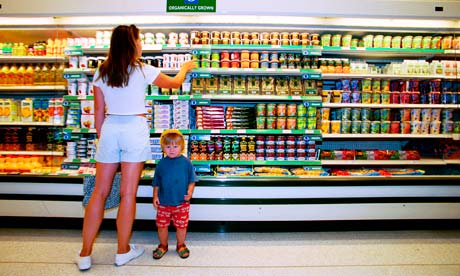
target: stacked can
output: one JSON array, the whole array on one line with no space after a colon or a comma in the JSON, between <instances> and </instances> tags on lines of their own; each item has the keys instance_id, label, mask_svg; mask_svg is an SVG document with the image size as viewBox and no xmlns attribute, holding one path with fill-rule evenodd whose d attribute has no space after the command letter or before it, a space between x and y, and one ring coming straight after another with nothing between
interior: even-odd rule
<instances>
[{"instance_id":1,"label":"stacked can","mask_svg":"<svg viewBox=\"0 0 460 276\"><path fill-rule=\"evenodd\" d=\"M267 104L264 103L256 105L256 125L258 129L316 129L316 107L306 107L302 104L297 104L293 103L287 104L282 103L278 104L270 103Z\"/></svg>"},{"instance_id":2,"label":"stacked can","mask_svg":"<svg viewBox=\"0 0 460 276\"><path fill-rule=\"evenodd\" d=\"M290 161L299 160L315 160L316 154L316 142L308 140L308 137L303 136L291 135L287 136L281 135L277 136L273 135L264 136L260 135L256 137L256 160L266 160L270 161L277 160L286 160Z\"/></svg>"},{"instance_id":3,"label":"stacked can","mask_svg":"<svg viewBox=\"0 0 460 276\"><path fill-rule=\"evenodd\" d=\"M185 61L186 62L192 60L192 55L188 54L163 54L163 55L162 59L154 59L154 63L156 62L159 68L160 63L162 63L162 67L168 69L179 69ZM208 66L204 68L209 68L210 62L210 56L208 55L202 55L196 59L195 55L193 58L195 60L199 60L202 62L199 66L203 67L203 61L205 61L205 65L207 65Z\"/></svg>"}]
</instances>

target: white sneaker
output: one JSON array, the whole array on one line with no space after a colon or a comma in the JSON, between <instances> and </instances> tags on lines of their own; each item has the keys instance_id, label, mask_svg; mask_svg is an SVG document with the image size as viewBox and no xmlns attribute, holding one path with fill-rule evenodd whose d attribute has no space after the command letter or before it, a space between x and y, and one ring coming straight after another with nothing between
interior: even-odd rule
<instances>
[{"instance_id":1,"label":"white sneaker","mask_svg":"<svg viewBox=\"0 0 460 276\"><path fill-rule=\"evenodd\" d=\"M130 251L126 253L120 254L116 254L115 261L115 265L118 266L122 266L134 259L140 256L144 253L145 250L144 247L140 246L136 246L132 244L130 244Z\"/></svg>"},{"instance_id":2,"label":"white sneaker","mask_svg":"<svg viewBox=\"0 0 460 276\"><path fill-rule=\"evenodd\" d=\"M91 267L91 256L87 256L83 257L79 256L79 254L78 254L75 260L75 262L77 265L80 271L85 271L90 269Z\"/></svg>"}]
</instances>

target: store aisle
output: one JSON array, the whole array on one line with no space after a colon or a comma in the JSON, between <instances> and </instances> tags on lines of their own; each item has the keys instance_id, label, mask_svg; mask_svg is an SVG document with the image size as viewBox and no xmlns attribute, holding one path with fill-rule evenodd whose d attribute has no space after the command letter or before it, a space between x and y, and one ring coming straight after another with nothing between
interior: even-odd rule
<instances>
[{"instance_id":1,"label":"store aisle","mask_svg":"<svg viewBox=\"0 0 460 276\"><path fill-rule=\"evenodd\" d=\"M136 231L133 235L133 243L146 245L146 254L123 267L114 267L113 262L116 246L115 231L104 230L99 237L93 253L93 266L89 272L80 273L72 262L80 245L80 232L75 230L13 229L2 228L0 232L0 275L35 275L112 275L188 275L354 275L396 275L411 276L460 275L460 231L435 231L335 232L279 233L189 233L188 240L191 256L184 260L179 258L174 250L175 238L171 235L170 251L160 260L152 260L151 253L157 241L154 232Z\"/></svg>"}]
</instances>

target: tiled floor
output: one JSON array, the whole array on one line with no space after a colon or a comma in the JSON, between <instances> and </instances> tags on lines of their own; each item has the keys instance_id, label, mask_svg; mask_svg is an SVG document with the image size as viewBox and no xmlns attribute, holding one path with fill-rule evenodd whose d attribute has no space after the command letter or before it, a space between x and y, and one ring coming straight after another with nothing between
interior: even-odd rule
<instances>
[{"instance_id":1,"label":"tiled floor","mask_svg":"<svg viewBox=\"0 0 460 276\"><path fill-rule=\"evenodd\" d=\"M116 243L115 231L107 230L101 232L93 252L93 266L89 272L80 273L72 260L80 247L80 230L14 229L0 228L0 275L48 275L173 275L177 276L186 275L320 275L391 275L412 276L460 275L460 231L414 231L362 232L318 232L294 233L189 233L188 240L191 256L184 260L179 258L174 250L170 250L161 260L153 260L150 253L158 241L154 232L134 231L132 241L146 246L146 254L122 267L113 266ZM174 249L176 239L171 234L170 249Z\"/></svg>"}]
</instances>

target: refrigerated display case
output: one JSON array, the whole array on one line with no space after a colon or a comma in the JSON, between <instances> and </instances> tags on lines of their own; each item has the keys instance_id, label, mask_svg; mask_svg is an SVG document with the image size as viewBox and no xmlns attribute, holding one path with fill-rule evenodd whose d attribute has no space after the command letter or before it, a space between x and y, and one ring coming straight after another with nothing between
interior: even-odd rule
<instances>
[{"instance_id":1,"label":"refrigerated display case","mask_svg":"<svg viewBox=\"0 0 460 276\"><path fill-rule=\"evenodd\" d=\"M193 58L199 67L191 73L191 79L179 90L161 90L152 86L146 93L146 106L151 107L152 160L147 162L138 195L138 218L150 220L153 216L150 181L157 161L161 156L157 142L162 130L169 127L179 128L188 138L188 153L200 176L192 202L191 219L197 221L299 221L448 219L457 221L460 217L459 157L460 116L459 25L442 29L427 26L411 27L403 26L359 27L331 25L318 26L305 23L273 24L266 21L245 23L193 23L193 19L186 17L191 23L167 24L145 22L139 23L144 39L143 61L161 67L166 74L174 74L181 60ZM44 26L39 30L31 28L35 40L59 39L66 43L61 57L50 57L53 63L66 63L62 73L66 83L51 87L54 97L63 99L65 118L63 124L39 127L60 132L50 152L62 154L60 170L10 173L4 170L1 176L1 217L81 217L82 176L94 172L94 146L95 132L92 122L91 77L107 51L106 37L119 21L95 25ZM38 57L1 56L2 63L46 63ZM167 106L167 126L155 121L155 107L159 110ZM18 42L23 34L13 29L7 29L8 40ZM7 94L24 87L9 85L0 87ZM58 144L66 150L54 151ZM107 215L113 218L115 212L109 211ZM31 86L34 92L42 87Z\"/></svg>"}]
</instances>

